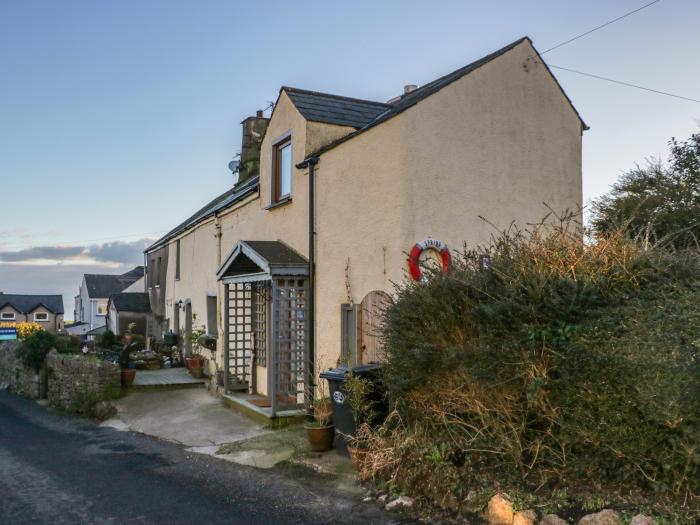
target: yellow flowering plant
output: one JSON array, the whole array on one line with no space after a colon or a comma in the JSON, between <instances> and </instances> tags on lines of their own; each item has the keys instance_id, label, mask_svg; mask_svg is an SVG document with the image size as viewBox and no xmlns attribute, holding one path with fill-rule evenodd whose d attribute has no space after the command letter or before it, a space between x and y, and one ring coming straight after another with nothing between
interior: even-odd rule
<instances>
[{"instance_id":1,"label":"yellow flowering plant","mask_svg":"<svg viewBox=\"0 0 700 525\"><path fill-rule=\"evenodd\" d=\"M25 340L31 336L36 333L45 330L42 326L37 323L31 322L21 322L16 324L17 331L17 335L20 340Z\"/></svg>"}]
</instances>

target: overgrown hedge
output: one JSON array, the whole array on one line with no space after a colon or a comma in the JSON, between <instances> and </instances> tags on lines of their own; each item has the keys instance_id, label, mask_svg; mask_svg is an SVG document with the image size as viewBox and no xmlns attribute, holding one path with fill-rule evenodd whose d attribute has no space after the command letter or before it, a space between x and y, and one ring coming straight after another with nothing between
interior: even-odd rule
<instances>
[{"instance_id":1,"label":"overgrown hedge","mask_svg":"<svg viewBox=\"0 0 700 525\"><path fill-rule=\"evenodd\" d=\"M700 488L700 261L697 251L672 253L659 248L638 246L618 233L584 246L580 231L563 227L502 234L491 245L454 256L450 274L432 273L428 281L398 286L398 299L386 314L387 385L396 411L379 431L365 431L371 450L362 475L387 480L399 490L426 496L439 505L459 510L480 487L528 487L532 492L578 490L637 494L642 502L656 495L673 498L687 505L697 505ZM489 270L481 270L481 255L490 255Z\"/></svg>"}]
</instances>

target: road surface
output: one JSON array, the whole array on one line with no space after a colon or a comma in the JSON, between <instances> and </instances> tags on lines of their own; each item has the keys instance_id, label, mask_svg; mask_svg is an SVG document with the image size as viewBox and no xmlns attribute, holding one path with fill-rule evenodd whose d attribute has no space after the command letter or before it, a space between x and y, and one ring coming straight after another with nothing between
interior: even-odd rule
<instances>
[{"instance_id":1,"label":"road surface","mask_svg":"<svg viewBox=\"0 0 700 525\"><path fill-rule=\"evenodd\" d=\"M363 503L354 497L325 488L323 478L315 474L282 468L263 470L238 465L207 456L190 453L180 446L138 434L100 427L86 420L49 410L32 401L19 398L0 390L0 525L125 524L325 524L398 523L402 521L380 509L373 503Z\"/></svg>"}]
</instances>

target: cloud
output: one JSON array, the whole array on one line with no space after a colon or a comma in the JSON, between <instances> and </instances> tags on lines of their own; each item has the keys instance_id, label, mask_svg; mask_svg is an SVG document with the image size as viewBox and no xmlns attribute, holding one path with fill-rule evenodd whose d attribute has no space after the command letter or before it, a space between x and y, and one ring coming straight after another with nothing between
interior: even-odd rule
<instances>
[{"instance_id":1,"label":"cloud","mask_svg":"<svg viewBox=\"0 0 700 525\"><path fill-rule=\"evenodd\" d=\"M124 242L120 241L89 245L77 246L38 246L14 251L0 250L0 262L7 263L32 263L38 261L44 261L55 264L62 263L66 264L95 263L130 264L140 264L143 260L142 250L153 241L149 239L141 239L133 242Z\"/></svg>"},{"instance_id":2,"label":"cloud","mask_svg":"<svg viewBox=\"0 0 700 525\"><path fill-rule=\"evenodd\" d=\"M96 260L104 262L129 263L143 263L143 251L152 241L152 239L142 239L131 243L119 242L112 242L86 247L86 254Z\"/></svg>"},{"instance_id":3,"label":"cloud","mask_svg":"<svg viewBox=\"0 0 700 525\"><path fill-rule=\"evenodd\" d=\"M142 239L131 242L122 241L76 246L40 246L14 251L0 251L0 291L7 293L50 294L63 294L66 319L72 319L75 296L85 273L121 274L130 270L135 266L143 264L143 249L152 243L153 239Z\"/></svg>"},{"instance_id":4,"label":"cloud","mask_svg":"<svg viewBox=\"0 0 700 525\"><path fill-rule=\"evenodd\" d=\"M15 251L0 251L0 261L7 262L22 262L40 259L56 260L57 261L75 257L84 253L84 248L78 246L72 247L50 246L36 247Z\"/></svg>"}]
</instances>

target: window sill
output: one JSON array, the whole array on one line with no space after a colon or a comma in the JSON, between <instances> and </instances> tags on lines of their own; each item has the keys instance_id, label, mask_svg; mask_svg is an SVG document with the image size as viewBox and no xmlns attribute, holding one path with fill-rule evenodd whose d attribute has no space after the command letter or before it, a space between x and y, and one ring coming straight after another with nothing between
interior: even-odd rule
<instances>
[{"instance_id":1,"label":"window sill","mask_svg":"<svg viewBox=\"0 0 700 525\"><path fill-rule=\"evenodd\" d=\"M292 202L292 196L288 196L283 198L278 201L272 203L263 209L267 210L270 210L283 206Z\"/></svg>"}]
</instances>

